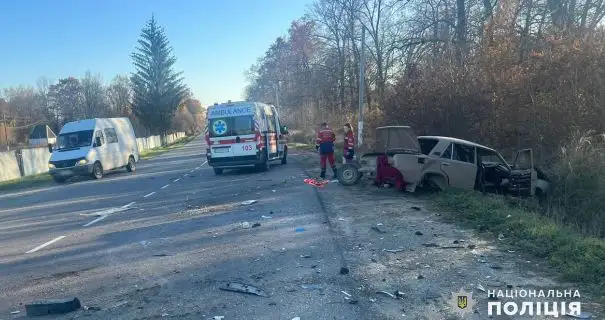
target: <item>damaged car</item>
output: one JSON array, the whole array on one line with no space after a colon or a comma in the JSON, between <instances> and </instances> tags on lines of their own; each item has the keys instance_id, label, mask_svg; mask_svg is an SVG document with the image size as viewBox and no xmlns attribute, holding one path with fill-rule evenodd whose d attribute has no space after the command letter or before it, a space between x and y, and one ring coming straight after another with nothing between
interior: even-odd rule
<instances>
[{"instance_id":1,"label":"damaged car","mask_svg":"<svg viewBox=\"0 0 605 320\"><path fill-rule=\"evenodd\" d=\"M339 171L339 182L346 186L355 184L363 177L374 179L376 183L383 183L385 178L393 178L400 181L396 181L397 185L409 192L414 192L418 187L434 190L443 190L447 188L453 188L519 196L536 196L543 198L547 195L550 187L549 180L543 172L535 167L532 149L519 150L512 165L506 162L499 152L491 148L472 142L451 137L437 136L417 136L410 126L388 126L377 128L375 145L371 152L364 153L358 161L345 164ZM388 175L380 173L387 171Z\"/></svg>"}]
</instances>

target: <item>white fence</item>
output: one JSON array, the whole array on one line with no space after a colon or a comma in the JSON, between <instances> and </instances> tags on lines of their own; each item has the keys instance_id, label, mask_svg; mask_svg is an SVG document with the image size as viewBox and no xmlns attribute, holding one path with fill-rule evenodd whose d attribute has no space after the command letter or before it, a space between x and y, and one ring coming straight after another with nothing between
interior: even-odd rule
<instances>
[{"instance_id":1,"label":"white fence","mask_svg":"<svg viewBox=\"0 0 605 320\"><path fill-rule=\"evenodd\" d=\"M48 162L50 158L50 153L47 147L39 147L37 148L21 149L20 151L0 152L0 181L11 180L26 176L43 173L48 171ZM137 138L137 144L140 152L146 150L168 145L186 136L184 132L175 133L163 136L152 136L144 138Z\"/></svg>"}]
</instances>

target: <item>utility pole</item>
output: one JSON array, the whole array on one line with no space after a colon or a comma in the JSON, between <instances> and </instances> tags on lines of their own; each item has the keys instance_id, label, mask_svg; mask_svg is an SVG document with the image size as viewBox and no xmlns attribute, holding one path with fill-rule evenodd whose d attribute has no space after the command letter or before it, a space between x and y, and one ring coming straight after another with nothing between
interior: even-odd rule
<instances>
[{"instance_id":1,"label":"utility pole","mask_svg":"<svg viewBox=\"0 0 605 320\"><path fill-rule=\"evenodd\" d=\"M358 148L362 145L363 140L364 108L364 93L365 87L364 80L365 70L364 72L365 64L364 54L365 48L365 29L362 25L361 47L359 63L359 67L360 71L359 76L359 108L358 131Z\"/></svg>"},{"instance_id":2,"label":"utility pole","mask_svg":"<svg viewBox=\"0 0 605 320\"><path fill-rule=\"evenodd\" d=\"M279 82L276 83L278 84L274 84L274 87L276 108L279 108Z\"/></svg>"}]
</instances>

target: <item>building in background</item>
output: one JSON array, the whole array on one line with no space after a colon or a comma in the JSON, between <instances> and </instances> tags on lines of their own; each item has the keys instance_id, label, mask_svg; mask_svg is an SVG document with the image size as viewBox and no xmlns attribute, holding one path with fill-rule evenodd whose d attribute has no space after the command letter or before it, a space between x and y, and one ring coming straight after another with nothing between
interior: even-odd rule
<instances>
[{"instance_id":1,"label":"building in background","mask_svg":"<svg viewBox=\"0 0 605 320\"><path fill-rule=\"evenodd\" d=\"M51 130L49 126L44 124L34 126L29 136L29 146L36 147L45 147L49 144L56 144L56 137L55 133Z\"/></svg>"}]
</instances>

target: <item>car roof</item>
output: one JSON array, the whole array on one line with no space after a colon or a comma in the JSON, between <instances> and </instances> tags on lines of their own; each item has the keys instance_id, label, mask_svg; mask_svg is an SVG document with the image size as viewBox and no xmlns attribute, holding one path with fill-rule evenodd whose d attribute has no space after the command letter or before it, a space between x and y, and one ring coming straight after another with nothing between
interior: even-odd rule
<instances>
[{"instance_id":1,"label":"car roof","mask_svg":"<svg viewBox=\"0 0 605 320\"><path fill-rule=\"evenodd\" d=\"M480 148L486 149L492 151L497 152L496 150L489 147L472 142L465 140L451 137L439 136L419 136L418 138L436 139L450 142L455 143L463 144Z\"/></svg>"}]
</instances>

